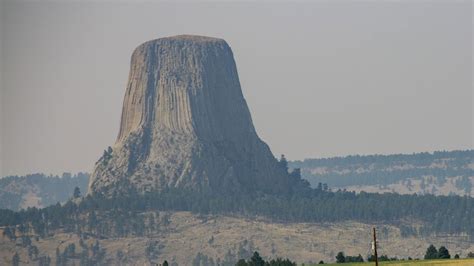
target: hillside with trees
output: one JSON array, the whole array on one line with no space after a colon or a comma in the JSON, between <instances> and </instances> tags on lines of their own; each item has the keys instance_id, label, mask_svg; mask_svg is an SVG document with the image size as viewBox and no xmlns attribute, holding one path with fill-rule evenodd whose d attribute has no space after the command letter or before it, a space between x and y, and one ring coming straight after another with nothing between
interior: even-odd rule
<instances>
[{"instance_id":1,"label":"hillside with trees","mask_svg":"<svg viewBox=\"0 0 474 266\"><path fill-rule=\"evenodd\" d=\"M310 183L313 188L336 191L339 189L358 192L362 191L383 193L388 192L402 194L469 195L474 195L474 150L459 151L390 155L349 156L320 159L306 159L302 161L287 161L283 156L283 161L288 164L290 171L295 169ZM82 193L86 195L89 178L89 174L85 173L70 174L66 173L60 176L56 176L41 174L34 174L23 176L8 176L0 179L0 208L5 209L17 210L29 207L44 207L61 202L67 201L75 187L79 188Z\"/></svg>"},{"instance_id":2,"label":"hillside with trees","mask_svg":"<svg viewBox=\"0 0 474 266\"><path fill-rule=\"evenodd\" d=\"M0 264L9 265L16 252L22 264L38 265L40 261L45 262L39 265L54 265L59 262L69 265L146 265L162 263L166 260L170 265L223 266L234 266L242 259L248 263L256 250L266 262L277 261L279 257L307 265L321 261L328 263L335 262L338 251L343 251L348 260L360 254L366 262L371 253L370 246L372 226L376 226L378 230L379 253L383 260L386 256L402 259L415 258L423 259L427 248L431 243L437 247L446 246L452 255L458 254L462 258L469 256L469 252L474 252L474 243L468 241L464 235L452 236L443 235L421 236L401 236L400 231L396 226L380 224L369 224L353 222L318 223L281 223L260 217L251 219L235 216L193 214L189 212L148 211L129 214L116 224L113 216L97 212L90 216L90 223L84 226L50 229L45 236L38 235L32 226L23 225L0 227ZM116 235L113 228L118 225L121 229L121 236Z\"/></svg>"},{"instance_id":3,"label":"hillside with trees","mask_svg":"<svg viewBox=\"0 0 474 266\"><path fill-rule=\"evenodd\" d=\"M458 151L439 151L431 153L426 152L409 154L377 155L352 155L344 157L339 157L316 159L306 159L302 161L289 161L289 168L300 168L303 178L307 179L314 188L321 184L325 184L334 189L345 189L358 192L362 191L371 192L391 192L405 194L423 194L446 195L453 194L474 196L474 150L460 150Z\"/></svg>"},{"instance_id":4,"label":"hillside with trees","mask_svg":"<svg viewBox=\"0 0 474 266\"><path fill-rule=\"evenodd\" d=\"M381 223L397 225L404 221L410 221L422 223L420 227L406 226L400 229L406 234L427 236L433 234L467 235L474 242L474 198L465 196L404 195L389 193L358 193L346 191L333 191L326 186L310 187L308 182L302 179L299 169L289 170L287 160L282 156L278 166L288 173L290 190L285 193L266 193L257 186L252 191L233 193L226 191L210 191L168 187L160 191L141 193L124 183L122 187L130 187L129 192L111 195L94 194L81 198L80 188L74 191L74 200L40 209L34 207L17 212L0 208L0 226L15 226L21 224L31 224L39 235L45 235L50 229L67 228L83 228L92 223L99 227L101 219L93 220L97 213L114 221L115 225L105 224L110 235L122 236L123 228L130 219L130 215L148 211L188 211L198 214L238 215L250 218L259 216L281 222L334 222L355 221L365 223Z\"/></svg>"},{"instance_id":5,"label":"hillside with trees","mask_svg":"<svg viewBox=\"0 0 474 266\"><path fill-rule=\"evenodd\" d=\"M23 176L8 176L0 179L0 209L6 209L17 210L29 207L44 207L52 205L58 202L62 203L68 200L71 196L76 186L83 192L87 192L87 188L89 175L85 173L69 174L71 173L65 173L61 176L47 176L43 174L34 174Z\"/></svg>"},{"instance_id":6,"label":"hillside with trees","mask_svg":"<svg viewBox=\"0 0 474 266\"><path fill-rule=\"evenodd\" d=\"M115 224L104 223L108 234L122 236L124 226L130 226L130 215L148 211L189 211L199 214L239 215L250 218L260 216L280 222L315 222L319 223L351 221L392 224L399 224L403 221L421 222L421 227L405 226L402 230L406 234L427 236L433 234L467 235L472 242L474 238L474 198L465 196L404 195L388 193L358 193L343 191L332 191L324 187L313 189L302 181L297 169L288 174L296 184L288 194L268 194L257 190L246 193L231 194L225 191L220 192L187 190L182 188L168 188L159 192L139 193L131 190L126 194L118 194L108 198L99 194L68 202L62 205L58 204L41 209L31 208L17 212L9 210L0 210L0 226L13 226L30 223L39 235L45 235L50 229L67 228L73 230L77 228L87 228L87 224L95 224L94 228L100 228L101 220L94 217L99 213L104 217L112 218ZM287 169L286 161L280 160L281 167Z\"/></svg>"},{"instance_id":7,"label":"hillside with trees","mask_svg":"<svg viewBox=\"0 0 474 266\"><path fill-rule=\"evenodd\" d=\"M278 256L291 259L285 262L335 259L336 251L353 246L358 246L347 254L360 254L365 258L371 234L361 242L360 235L370 231L371 226L381 226L381 238L387 241L385 247L392 255L408 257L416 250L417 257L421 257L419 247L429 242L441 246L445 239L450 238L454 244L448 248L462 255L474 247L474 198L466 196L437 196L428 194L360 193L334 189L322 182L313 189L301 176L301 171L297 168L291 169L283 156L277 165L287 172L290 182L288 192L268 193L255 186L254 190L241 192L194 190L167 187L160 191L142 193L131 188L127 193L108 195L97 194L84 196L87 175L53 177L56 187L47 182L49 191L62 191L65 202L43 207L32 207L18 211L0 208L0 225L3 237L1 244L9 261L34 261L46 265L52 261L64 265L72 262L84 265L100 265L110 263L121 263L129 258L145 259L150 263L162 263L164 258L172 264L178 261L198 265L221 262L227 259L230 265L251 263L252 252L263 250L261 258L268 262L280 263ZM249 254L241 257L242 250L231 246L239 243L244 235L250 240L259 241L258 247L252 245L248 247ZM33 177L11 177L3 181L12 187L12 180L19 179L28 184L34 181ZM175 251L191 249L196 253L194 260L186 253ZM341 242L338 247L330 245L324 239ZM68 180L68 188L57 184ZM360 260L359 256L349 256L348 260ZM77 180L83 180L83 187L77 186ZM414 249L399 250L400 245ZM50 177L39 176L35 180L42 180ZM122 243L119 249L116 243L118 238ZM281 254L276 252L289 250ZM179 259L172 256L183 256Z\"/></svg>"}]
</instances>

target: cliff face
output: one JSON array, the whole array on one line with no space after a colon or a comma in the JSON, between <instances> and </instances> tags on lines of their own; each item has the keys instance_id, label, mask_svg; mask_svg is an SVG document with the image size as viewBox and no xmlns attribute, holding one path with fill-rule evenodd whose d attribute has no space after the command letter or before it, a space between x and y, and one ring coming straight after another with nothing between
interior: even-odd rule
<instances>
[{"instance_id":1,"label":"cliff face","mask_svg":"<svg viewBox=\"0 0 474 266\"><path fill-rule=\"evenodd\" d=\"M185 35L159 39L147 42L137 47L132 56L129 79L124 99L120 131L112 151L105 153L96 164L89 184L91 193L103 193L108 194L125 191L131 186L140 192L160 190L166 187L178 187L201 190L236 192L243 190L259 190L271 192L286 190L289 181L285 170L281 168L268 147L256 134L246 102L243 97L232 52L230 48L224 40L206 37Z\"/></svg>"}]
</instances>

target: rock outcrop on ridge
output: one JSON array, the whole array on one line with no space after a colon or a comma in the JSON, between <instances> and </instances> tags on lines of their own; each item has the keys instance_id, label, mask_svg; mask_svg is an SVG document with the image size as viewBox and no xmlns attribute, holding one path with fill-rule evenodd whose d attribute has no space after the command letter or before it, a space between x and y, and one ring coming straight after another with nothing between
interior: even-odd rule
<instances>
[{"instance_id":1,"label":"rock outcrop on ridge","mask_svg":"<svg viewBox=\"0 0 474 266\"><path fill-rule=\"evenodd\" d=\"M244 191L259 191L275 193L288 191L291 181L286 171L281 167L266 144L257 136L246 101L243 96L232 51L226 42L221 39L199 36L180 35L145 42L136 48L132 55L129 79L124 99L120 129L115 145L105 153L96 164L89 185L89 192L110 195L114 193L122 193L132 188L139 192L156 191L169 187L229 193Z\"/></svg>"}]
</instances>

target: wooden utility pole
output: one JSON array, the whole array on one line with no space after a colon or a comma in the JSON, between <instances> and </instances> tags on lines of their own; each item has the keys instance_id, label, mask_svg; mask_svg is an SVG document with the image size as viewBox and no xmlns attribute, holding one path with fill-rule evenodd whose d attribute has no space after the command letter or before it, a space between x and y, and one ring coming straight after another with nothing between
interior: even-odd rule
<instances>
[{"instance_id":1,"label":"wooden utility pole","mask_svg":"<svg viewBox=\"0 0 474 266\"><path fill-rule=\"evenodd\" d=\"M375 265L378 266L378 261L377 246L376 233L376 229L377 228L373 227L373 245L375 260Z\"/></svg>"}]
</instances>

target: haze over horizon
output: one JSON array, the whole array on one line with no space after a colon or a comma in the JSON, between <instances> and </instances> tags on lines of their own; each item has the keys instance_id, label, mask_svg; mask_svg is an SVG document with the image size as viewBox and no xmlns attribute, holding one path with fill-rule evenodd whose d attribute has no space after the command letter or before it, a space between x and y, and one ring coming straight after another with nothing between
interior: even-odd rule
<instances>
[{"instance_id":1,"label":"haze over horizon","mask_svg":"<svg viewBox=\"0 0 474 266\"><path fill-rule=\"evenodd\" d=\"M259 135L271 148L275 156L284 153L290 160L358 154L388 154L473 148L472 25L472 5L469 1L454 3L445 2L349 3L228 3L119 3L33 3L5 1L0 3L0 130L0 176L35 173L89 172L106 147L112 146L117 136L132 50L140 44L151 39L182 34L193 34L224 38L233 50L243 92Z\"/></svg>"}]
</instances>

